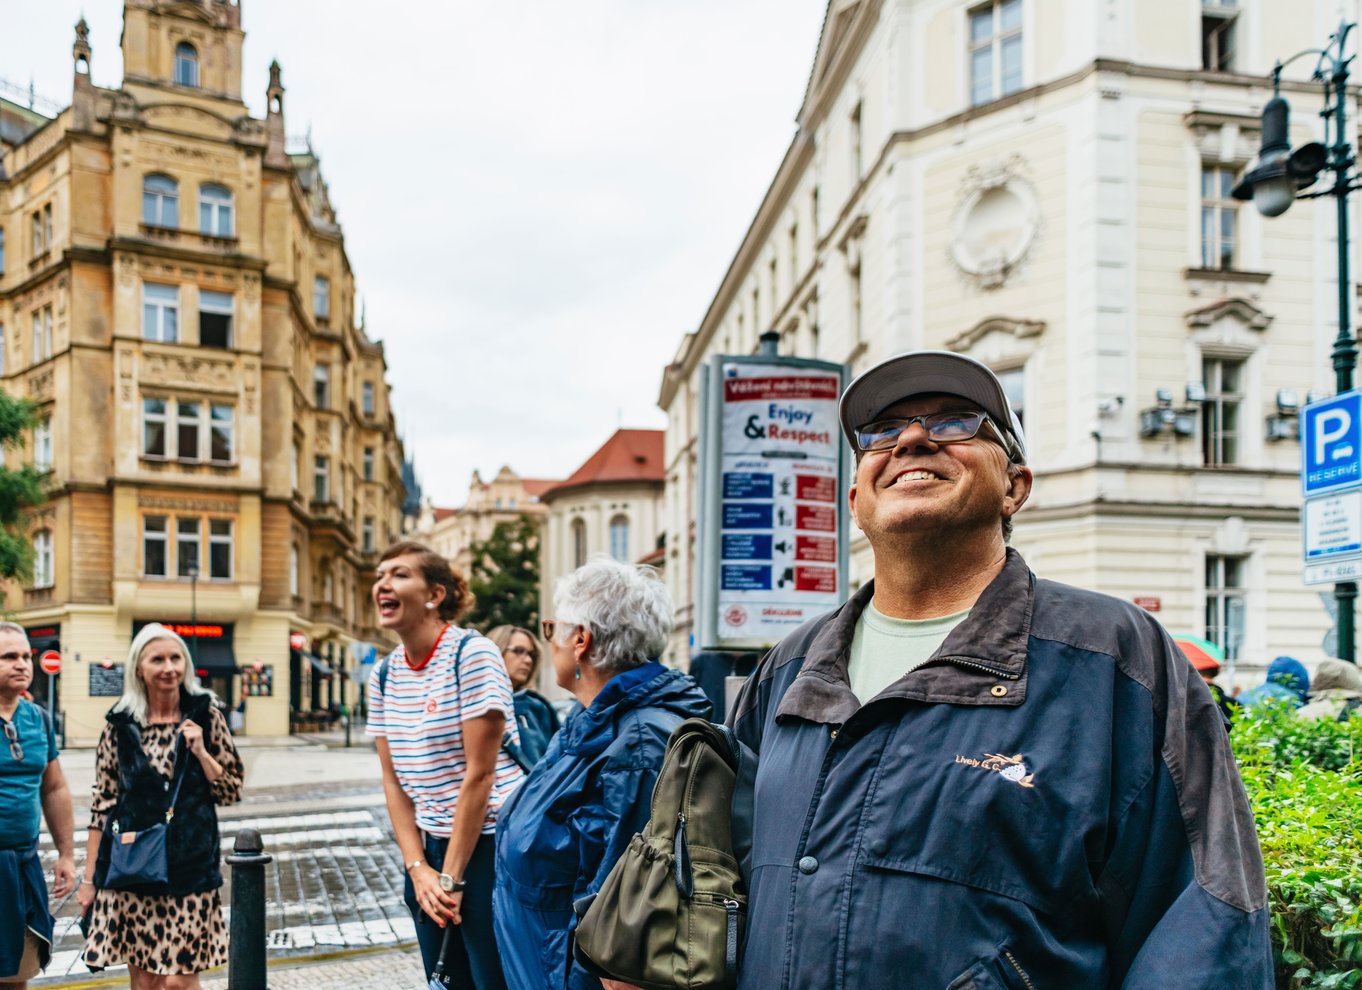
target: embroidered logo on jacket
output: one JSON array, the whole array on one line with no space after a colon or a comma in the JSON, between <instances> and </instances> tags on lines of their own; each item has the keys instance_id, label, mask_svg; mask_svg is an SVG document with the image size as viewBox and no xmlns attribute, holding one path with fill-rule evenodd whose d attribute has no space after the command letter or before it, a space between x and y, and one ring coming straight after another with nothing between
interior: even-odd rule
<instances>
[{"instance_id":1,"label":"embroidered logo on jacket","mask_svg":"<svg viewBox=\"0 0 1362 990\"><path fill-rule=\"evenodd\" d=\"M1034 788L1034 773L1026 766L1022 753L1011 757L998 754L985 754L985 758L981 759L956 755L955 763L998 773L1005 779L1026 788Z\"/></svg>"}]
</instances>

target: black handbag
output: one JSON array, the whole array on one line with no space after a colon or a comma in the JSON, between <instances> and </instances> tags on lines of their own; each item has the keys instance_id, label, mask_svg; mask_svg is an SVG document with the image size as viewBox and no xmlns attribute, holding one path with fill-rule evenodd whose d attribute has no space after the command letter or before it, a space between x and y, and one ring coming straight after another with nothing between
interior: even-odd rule
<instances>
[{"instance_id":1,"label":"black handbag","mask_svg":"<svg viewBox=\"0 0 1362 990\"><path fill-rule=\"evenodd\" d=\"M187 759L183 760L183 736L177 737L173 782L163 820L137 831L124 830L120 827L117 809L110 817L108 829L110 835L109 862L103 887L114 890L135 889L167 884L168 878L167 838L169 825L174 815L174 808L187 767Z\"/></svg>"}]
</instances>

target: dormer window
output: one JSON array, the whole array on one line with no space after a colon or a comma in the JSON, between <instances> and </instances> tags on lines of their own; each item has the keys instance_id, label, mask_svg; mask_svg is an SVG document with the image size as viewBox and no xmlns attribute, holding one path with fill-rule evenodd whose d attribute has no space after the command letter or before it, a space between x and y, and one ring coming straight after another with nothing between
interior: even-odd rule
<instances>
[{"instance_id":1,"label":"dormer window","mask_svg":"<svg viewBox=\"0 0 1362 990\"><path fill-rule=\"evenodd\" d=\"M175 53L174 80L177 84L197 88L199 84L199 75L198 54L194 46L186 42L181 42L176 46Z\"/></svg>"}]
</instances>

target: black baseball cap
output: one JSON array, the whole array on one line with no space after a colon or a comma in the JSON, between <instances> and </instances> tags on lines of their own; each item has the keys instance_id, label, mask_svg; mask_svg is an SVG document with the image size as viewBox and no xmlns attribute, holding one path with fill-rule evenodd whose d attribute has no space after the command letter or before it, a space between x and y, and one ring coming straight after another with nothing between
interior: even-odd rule
<instances>
[{"instance_id":1,"label":"black baseball cap","mask_svg":"<svg viewBox=\"0 0 1362 990\"><path fill-rule=\"evenodd\" d=\"M1021 424L1007 399L1001 383L992 370L974 358L948 351L920 350L896 355L871 368L853 380L842 395L839 405L840 424L851 446L856 447L855 430L873 421L892 405L919 394L940 393L960 396L985 411L1016 445L1015 462L1026 463L1026 442Z\"/></svg>"}]
</instances>

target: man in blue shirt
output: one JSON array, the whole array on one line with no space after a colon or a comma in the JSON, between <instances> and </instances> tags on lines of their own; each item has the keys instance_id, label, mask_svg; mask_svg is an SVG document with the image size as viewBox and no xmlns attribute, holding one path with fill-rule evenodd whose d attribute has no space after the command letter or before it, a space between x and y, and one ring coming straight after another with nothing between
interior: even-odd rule
<instances>
[{"instance_id":1,"label":"man in blue shirt","mask_svg":"<svg viewBox=\"0 0 1362 990\"><path fill-rule=\"evenodd\" d=\"M72 891L75 874L72 807L68 788L59 764L55 736L46 714L24 696L33 679L32 652L24 629L12 623L0 621L0 990L22 990L46 965L51 952L53 922L48 907L46 883L37 849L41 808L59 855L54 872L53 894L60 898Z\"/></svg>"}]
</instances>

